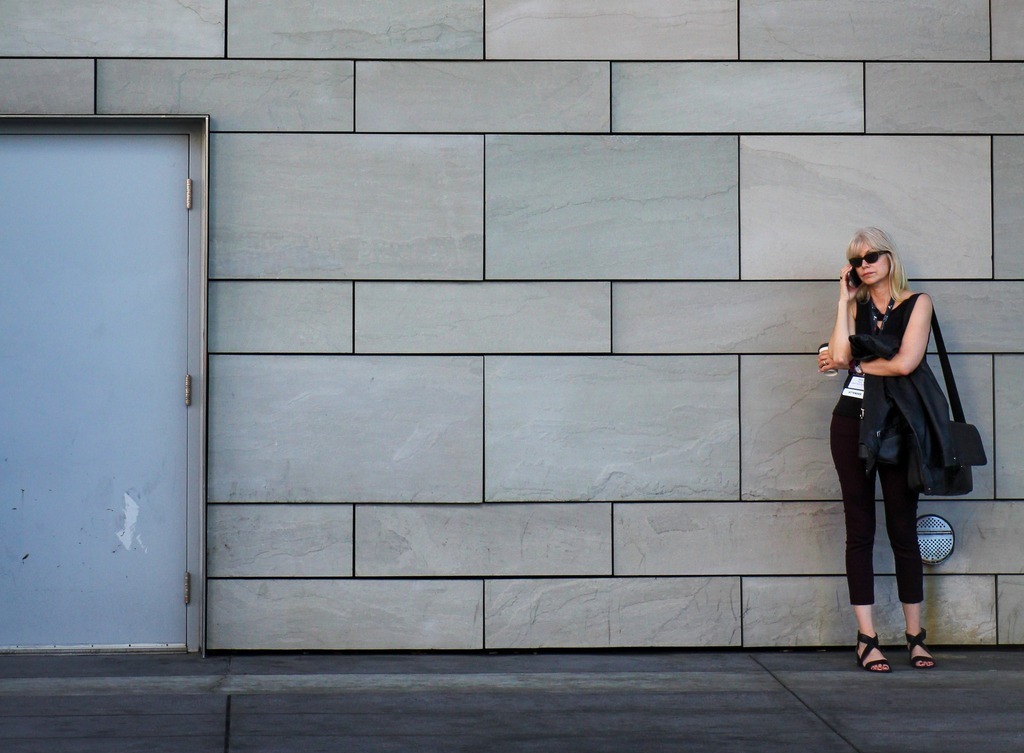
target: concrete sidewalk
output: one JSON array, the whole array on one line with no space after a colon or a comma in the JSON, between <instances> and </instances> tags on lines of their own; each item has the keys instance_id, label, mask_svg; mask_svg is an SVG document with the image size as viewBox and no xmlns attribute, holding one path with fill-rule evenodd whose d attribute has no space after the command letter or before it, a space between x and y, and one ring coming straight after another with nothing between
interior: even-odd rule
<instances>
[{"instance_id":1,"label":"concrete sidewalk","mask_svg":"<svg viewBox=\"0 0 1024 753\"><path fill-rule=\"evenodd\" d=\"M895 672L877 677L855 668L852 649L826 652L639 652L635 653L235 655L203 658L183 655L0 656L0 752L60 753L89 751L215 753L269 752L518 751L685 751L837 753L896 751L975 753L1024 751L1024 651L959 649L935 650L942 667L928 672L909 668L904 651L888 650Z\"/></svg>"}]
</instances>

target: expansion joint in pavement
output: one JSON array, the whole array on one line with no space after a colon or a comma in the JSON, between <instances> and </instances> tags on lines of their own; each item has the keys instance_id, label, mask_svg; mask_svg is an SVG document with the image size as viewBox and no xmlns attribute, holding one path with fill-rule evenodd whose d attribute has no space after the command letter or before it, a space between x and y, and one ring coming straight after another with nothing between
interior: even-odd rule
<instances>
[{"instance_id":1,"label":"expansion joint in pavement","mask_svg":"<svg viewBox=\"0 0 1024 753\"><path fill-rule=\"evenodd\" d=\"M831 723L819 713L810 705L780 677L774 672L760 661L756 655L751 655L751 659L757 664L781 687L806 709L812 715L817 719L856 753L863 753Z\"/></svg>"}]
</instances>

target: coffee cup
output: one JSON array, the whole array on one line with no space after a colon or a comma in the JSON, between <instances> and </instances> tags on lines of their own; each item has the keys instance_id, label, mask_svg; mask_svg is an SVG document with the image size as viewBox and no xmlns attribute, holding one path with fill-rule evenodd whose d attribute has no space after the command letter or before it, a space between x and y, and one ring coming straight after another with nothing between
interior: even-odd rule
<instances>
[{"instance_id":1,"label":"coffee cup","mask_svg":"<svg viewBox=\"0 0 1024 753\"><path fill-rule=\"evenodd\" d=\"M830 369L820 373L826 376L831 377L837 376L839 372L837 369ZM820 346L818 352L820 356L823 352L827 353L829 344L825 343Z\"/></svg>"}]
</instances>

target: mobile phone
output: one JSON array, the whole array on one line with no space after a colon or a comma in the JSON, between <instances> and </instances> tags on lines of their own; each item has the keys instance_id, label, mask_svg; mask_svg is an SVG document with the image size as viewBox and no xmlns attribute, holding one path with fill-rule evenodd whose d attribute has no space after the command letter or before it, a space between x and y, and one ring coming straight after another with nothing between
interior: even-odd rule
<instances>
[{"instance_id":1,"label":"mobile phone","mask_svg":"<svg viewBox=\"0 0 1024 753\"><path fill-rule=\"evenodd\" d=\"M856 270L851 270L847 276L847 281L848 285L852 288L856 288L860 286L862 282Z\"/></svg>"}]
</instances>

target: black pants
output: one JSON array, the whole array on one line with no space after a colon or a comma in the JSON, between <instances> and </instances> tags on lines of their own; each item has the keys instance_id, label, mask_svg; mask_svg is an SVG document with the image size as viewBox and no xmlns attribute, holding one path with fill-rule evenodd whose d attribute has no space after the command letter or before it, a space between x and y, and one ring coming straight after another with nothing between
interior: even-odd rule
<instances>
[{"instance_id":1,"label":"black pants","mask_svg":"<svg viewBox=\"0 0 1024 753\"><path fill-rule=\"evenodd\" d=\"M850 600L853 605L874 604L873 544L876 526L875 481L876 473L866 474L864 461L858 457L860 421L844 416L833 416L830 431L831 451L842 491L846 526L846 563ZM882 487L887 531L894 557L899 599L902 603L915 604L923 601L923 570L916 529L918 493L910 489L907 482L906 460L894 465L877 464L876 471Z\"/></svg>"}]
</instances>

